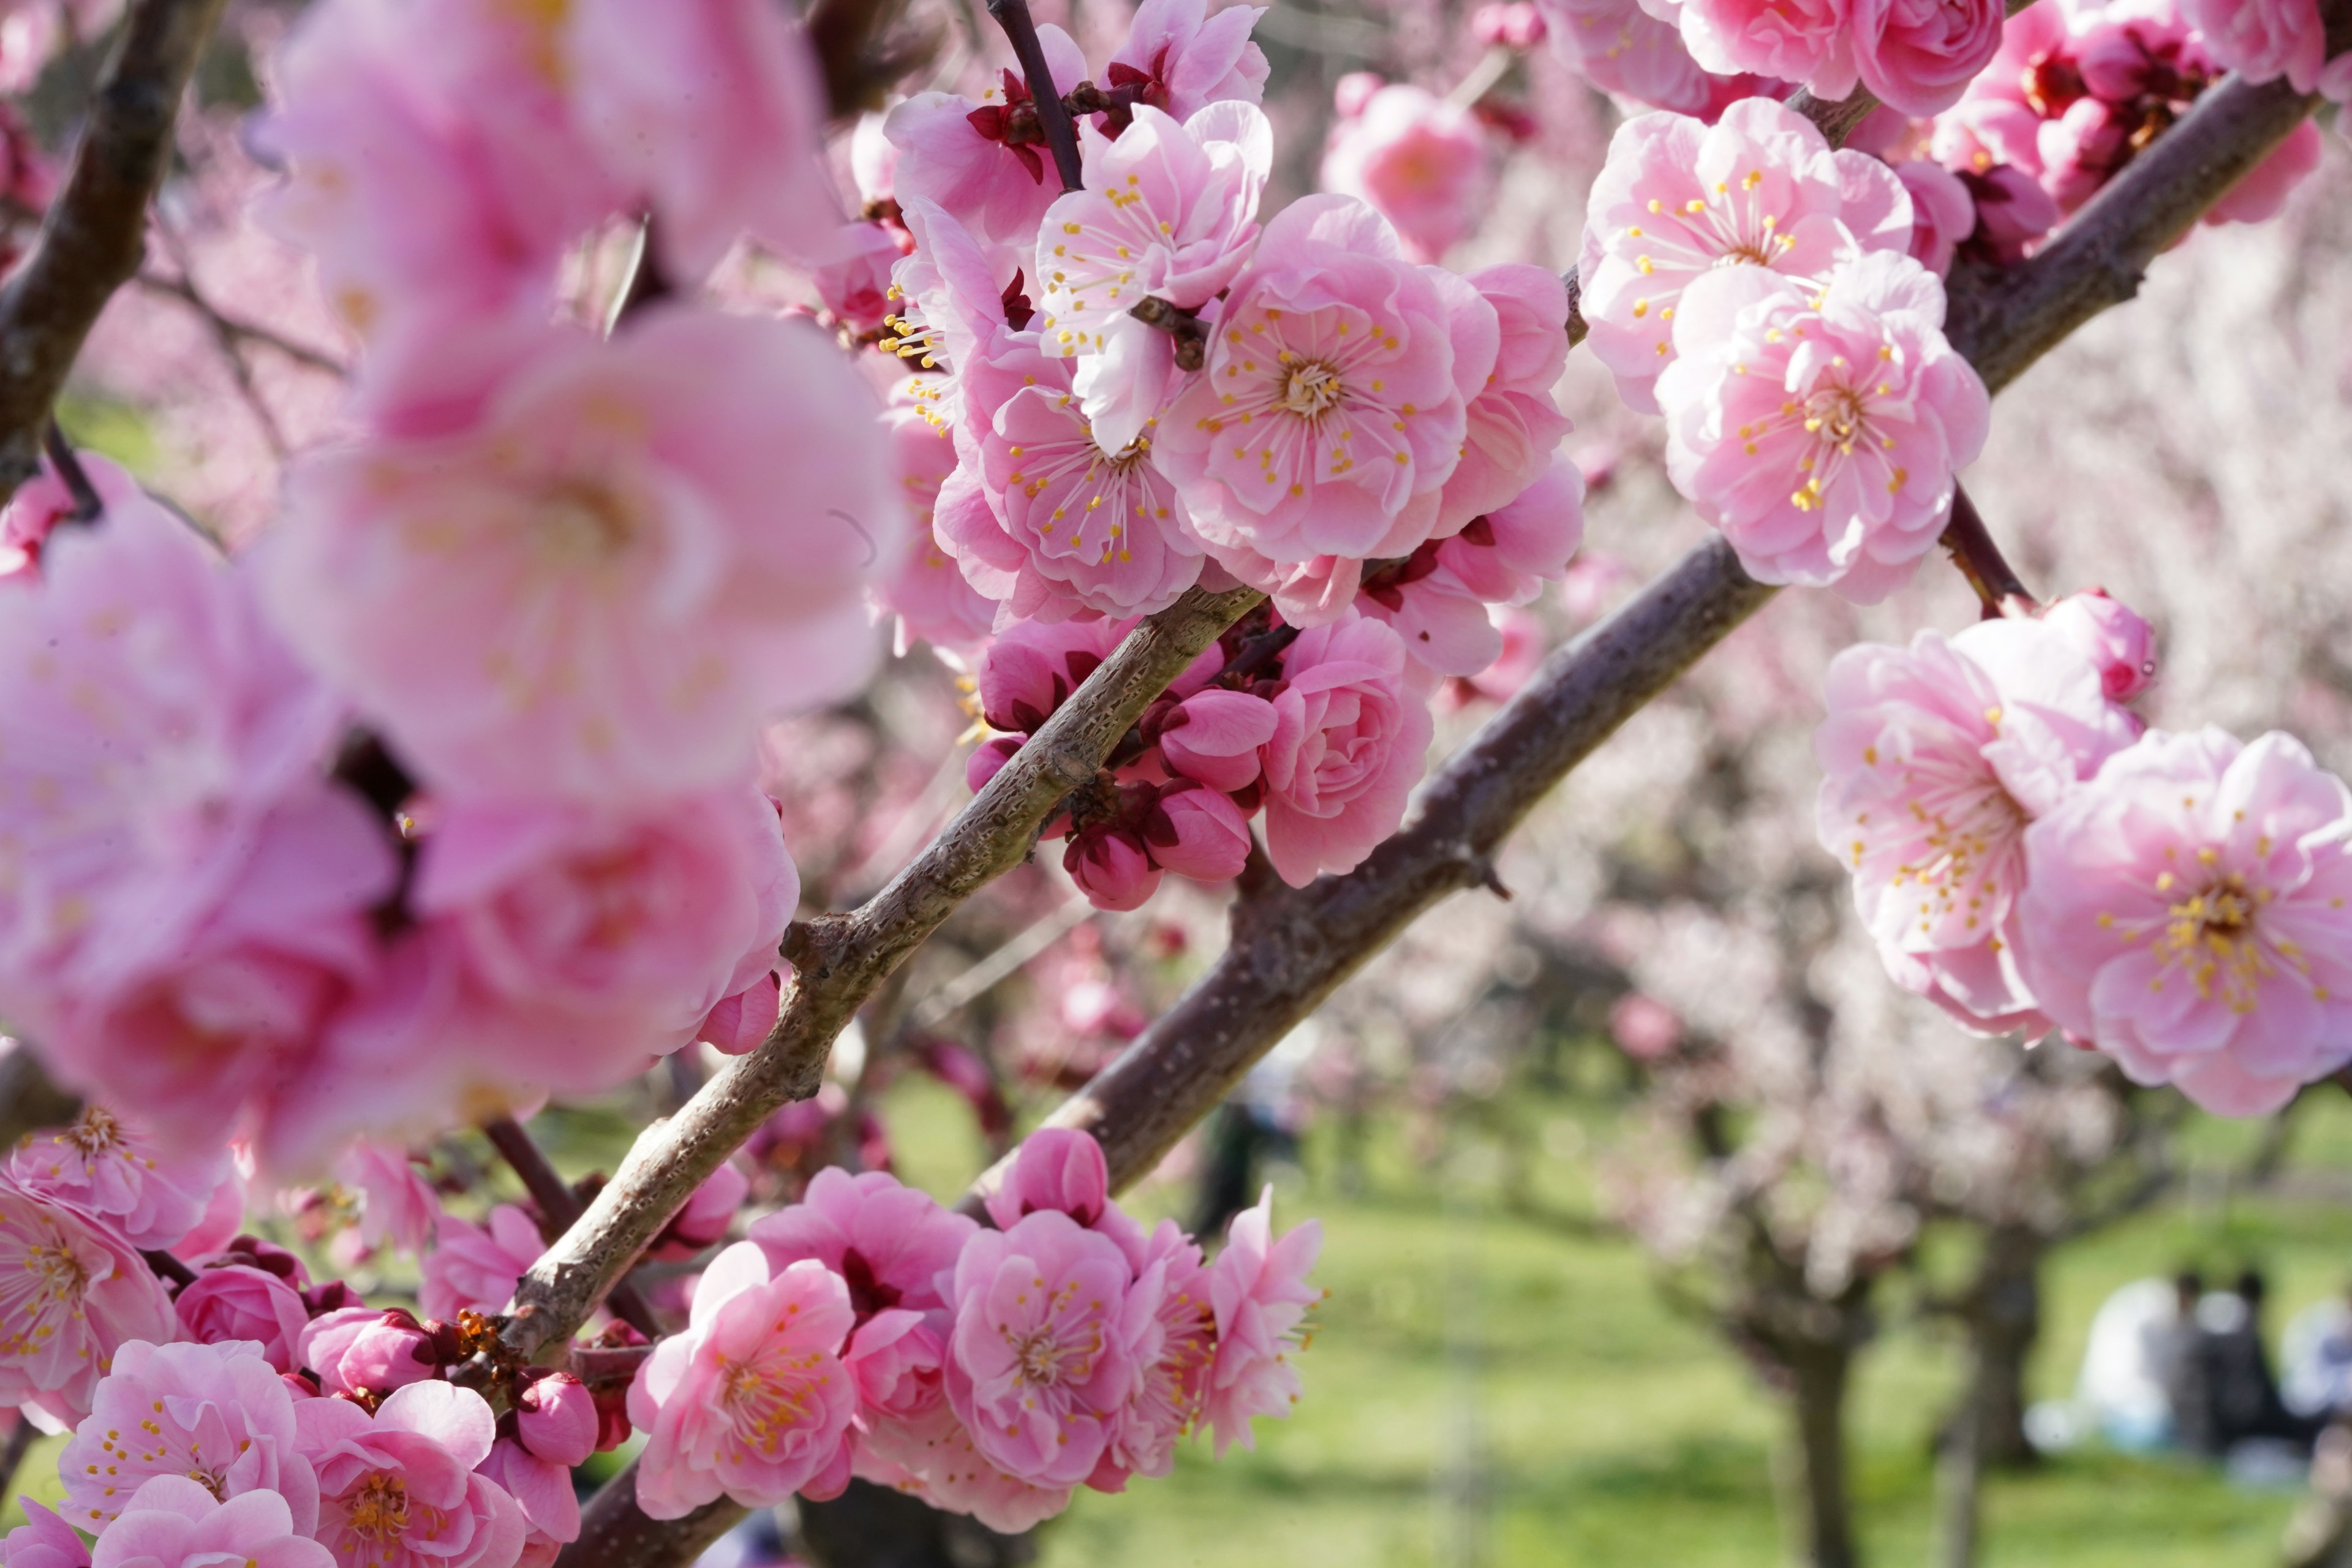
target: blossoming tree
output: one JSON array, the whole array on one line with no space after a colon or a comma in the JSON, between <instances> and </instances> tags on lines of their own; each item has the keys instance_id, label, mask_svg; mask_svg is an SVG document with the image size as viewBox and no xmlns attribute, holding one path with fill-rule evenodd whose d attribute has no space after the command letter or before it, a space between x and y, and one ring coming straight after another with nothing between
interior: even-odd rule
<instances>
[{"instance_id":1,"label":"blossoming tree","mask_svg":"<svg viewBox=\"0 0 2352 1568\"><path fill-rule=\"evenodd\" d=\"M267 100L241 133L272 172L250 215L316 273L282 325L215 289L159 193L221 0L35 0L0 35L19 81L110 32L61 178L10 123L11 206L43 215L0 299L0 1015L81 1110L21 1144L0 1179L0 1401L62 1431L65 1500L0 1545L9 1565L189 1560L493 1568L682 1563L747 1509L880 1485L1006 1532L1171 1468L1177 1442L1205 1427L1220 1453L1295 1401L1318 1231L1274 1229L1268 1196L1211 1238L1135 1220L1116 1197L1345 977L1445 894L1493 886L1497 844L1552 784L1782 585L1876 604L1949 552L1985 620L1838 656L1817 741L1821 846L1844 868L1886 976L1981 1035L2058 1035L2226 1115L2269 1111L2352 1060L2352 794L2291 736L2147 725L2147 623L2095 591L2037 601L1961 489L2001 388L2204 216L2260 220L2308 169L2352 15L2311 0L2138 6L1693 1L1505 8L1477 21L1486 62L1452 95L1352 82L1318 193L1278 204L1255 7L1145 0L1101 62L1018 0L992 5L1013 64L908 96L918 41L881 0L491 5L488 0L315 0L264 52ZM959 906L1049 841L1087 902L1132 910L1177 879L1232 889L1232 942L1201 980L950 1211L880 1171L801 1170L783 1205L738 1226L752 1178L730 1161L817 1088L834 1043ZM985 734L961 768L972 798L855 909L804 908L789 769L761 766L766 727L853 698L874 675L882 619L967 674ZM1555 385L1586 337L1628 406L1663 419L1669 476L1717 536L1543 665L1432 777L1433 700L1512 658L1510 612L1566 574L1585 524ZM204 319L284 470L236 527L209 529L63 432L52 410L110 297L134 280ZM1545 35L1628 110L1594 187L1577 268L1443 265L1481 190L1488 91ZM591 1193L557 1177L520 1120L707 1047L726 1058ZM330 1175L363 1207L337 1246L421 1254L420 1317L241 1232L249 1192ZM410 1147L477 1125L530 1195L477 1222L440 1212ZM289 436L247 353L331 382ZM572 1468L641 1432L640 1455L583 1510ZM672 1290L642 1260L706 1264Z\"/></svg>"}]
</instances>

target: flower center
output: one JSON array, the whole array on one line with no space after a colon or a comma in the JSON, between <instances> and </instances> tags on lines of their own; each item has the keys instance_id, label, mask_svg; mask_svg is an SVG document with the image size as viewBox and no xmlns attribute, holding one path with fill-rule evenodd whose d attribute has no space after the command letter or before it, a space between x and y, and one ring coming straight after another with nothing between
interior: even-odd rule
<instances>
[{"instance_id":1,"label":"flower center","mask_svg":"<svg viewBox=\"0 0 2352 1568\"><path fill-rule=\"evenodd\" d=\"M1062 1381L1066 1352L1049 1329L1039 1329L1015 1342L1014 1349L1024 1382L1039 1386L1054 1386Z\"/></svg>"},{"instance_id":2,"label":"flower center","mask_svg":"<svg viewBox=\"0 0 2352 1568\"><path fill-rule=\"evenodd\" d=\"M79 1306L90 1282L88 1270L68 1247L34 1245L27 1249L25 1267L36 1278L40 1293L54 1301Z\"/></svg>"},{"instance_id":3,"label":"flower center","mask_svg":"<svg viewBox=\"0 0 2352 1568\"><path fill-rule=\"evenodd\" d=\"M91 1106L85 1109L73 1124L58 1135L58 1141L70 1145L87 1159L92 1160L121 1149L126 1141L118 1120L102 1107Z\"/></svg>"},{"instance_id":4,"label":"flower center","mask_svg":"<svg viewBox=\"0 0 2352 1568\"><path fill-rule=\"evenodd\" d=\"M732 1364L721 1361L723 1400L734 1416L737 1433L749 1443L772 1454L782 1434L806 1423L811 1409L811 1393L806 1377L790 1376L791 1365L778 1371L755 1362ZM799 1370L813 1369L816 1358L811 1356Z\"/></svg>"},{"instance_id":5,"label":"flower center","mask_svg":"<svg viewBox=\"0 0 2352 1568\"><path fill-rule=\"evenodd\" d=\"M1806 429L1843 449L1849 448L1854 438L1865 426L1865 413L1860 397L1850 389L1837 386L1814 394L1809 402Z\"/></svg>"},{"instance_id":6,"label":"flower center","mask_svg":"<svg viewBox=\"0 0 2352 1568\"><path fill-rule=\"evenodd\" d=\"M404 1479L394 1475L380 1472L370 1476L361 1488L350 1509L350 1528L357 1533L383 1543L403 1535L409 1522L409 1506Z\"/></svg>"},{"instance_id":7,"label":"flower center","mask_svg":"<svg viewBox=\"0 0 2352 1568\"><path fill-rule=\"evenodd\" d=\"M602 564L620 555L637 535L636 522L620 499L604 486L568 482L547 495L537 515L540 551L544 560L559 568Z\"/></svg>"},{"instance_id":8,"label":"flower center","mask_svg":"<svg viewBox=\"0 0 2352 1568\"><path fill-rule=\"evenodd\" d=\"M1307 362L1292 369L1287 376L1281 399L1281 405L1291 412L1310 419L1318 417L1338 405L1343 395L1343 385L1339 372L1320 362Z\"/></svg>"},{"instance_id":9,"label":"flower center","mask_svg":"<svg viewBox=\"0 0 2352 1568\"><path fill-rule=\"evenodd\" d=\"M188 1478L205 1487L218 1501L227 1501L225 1474L218 1470L193 1468L186 1473Z\"/></svg>"},{"instance_id":10,"label":"flower center","mask_svg":"<svg viewBox=\"0 0 2352 1568\"><path fill-rule=\"evenodd\" d=\"M2258 928L2257 912L2272 898L2268 889L2250 889L2242 873L2232 872L2169 904L2158 952L2168 972L2177 965L2195 984L2201 998L2218 999L2241 1015L2255 1008L2260 982L2278 973L2280 960L2307 974L2309 965L2295 944L2287 941L2264 942ZM2174 879L2168 872L2158 879L2158 891L2171 892ZM2214 853L2208 848L2200 855L2210 864ZM2324 987L2315 990L2324 1000Z\"/></svg>"}]
</instances>

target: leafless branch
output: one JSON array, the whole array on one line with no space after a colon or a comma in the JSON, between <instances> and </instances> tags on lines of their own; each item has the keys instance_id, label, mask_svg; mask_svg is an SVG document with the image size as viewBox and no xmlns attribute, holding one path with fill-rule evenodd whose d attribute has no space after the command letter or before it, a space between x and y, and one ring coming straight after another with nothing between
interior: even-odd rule
<instances>
[{"instance_id":1,"label":"leafless branch","mask_svg":"<svg viewBox=\"0 0 2352 1568\"><path fill-rule=\"evenodd\" d=\"M583 1206L570 1184L566 1183L527 1131L511 1117L499 1116L483 1123L480 1131L519 1177L549 1226L559 1233L569 1230L578 1220ZM631 1283L625 1278L614 1285L605 1300L614 1315L651 1339L665 1331L659 1319Z\"/></svg>"},{"instance_id":2,"label":"leafless branch","mask_svg":"<svg viewBox=\"0 0 2352 1568\"><path fill-rule=\"evenodd\" d=\"M91 327L116 289L135 276L142 261L147 210L169 164L175 118L186 85L226 0L136 0L116 50L102 73L66 185L47 214L36 252L0 295L0 500L37 471L43 426Z\"/></svg>"},{"instance_id":3,"label":"leafless branch","mask_svg":"<svg viewBox=\"0 0 2352 1568\"><path fill-rule=\"evenodd\" d=\"M133 281L142 290L180 300L205 318L215 333L238 342L266 347L300 364L341 379L349 377L351 367L331 354L291 339L273 330L227 314L217 307L185 277L167 277L150 271L142 271Z\"/></svg>"}]
</instances>

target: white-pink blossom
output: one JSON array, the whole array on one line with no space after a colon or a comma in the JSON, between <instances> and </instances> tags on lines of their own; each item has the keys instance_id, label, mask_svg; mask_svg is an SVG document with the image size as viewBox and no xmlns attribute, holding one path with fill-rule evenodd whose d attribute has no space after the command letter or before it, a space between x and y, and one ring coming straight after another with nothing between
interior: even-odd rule
<instances>
[{"instance_id":1,"label":"white-pink blossom","mask_svg":"<svg viewBox=\"0 0 2352 1568\"><path fill-rule=\"evenodd\" d=\"M339 1568L514 1568L528 1529L521 1508L509 1494L478 1471L494 1445L496 1419L480 1394L429 1380L400 1387L372 1413L348 1399L322 1398L299 1402L295 1416L304 1449L317 1474L320 1491L318 1538L332 1552Z\"/></svg>"},{"instance_id":2,"label":"white-pink blossom","mask_svg":"<svg viewBox=\"0 0 2352 1568\"><path fill-rule=\"evenodd\" d=\"M1130 19L1129 36L1108 63L1105 79L1110 87L1140 87L1142 101L1181 121L1218 101L1259 104L1270 67L1250 35L1267 7L1234 4L1209 14L1205 0L1142 0Z\"/></svg>"},{"instance_id":3,"label":"white-pink blossom","mask_svg":"<svg viewBox=\"0 0 2352 1568\"><path fill-rule=\"evenodd\" d=\"M1286 1416L1301 1388L1291 1354L1305 1342L1304 1317L1325 1294L1306 1283L1322 1245L1319 1221L1307 1220L1276 1239L1271 1232L1271 1188L1267 1188L1256 1205L1235 1217L1229 1227L1227 1245L1207 1272L1206 1285L1214 1317L1215 1351L1206 1379L1202 1420L1215 1431L1215 1451L1221 1456L1235 1442L1254 1448L1254 1419Z\"/></svg>"},{"instance_id":4,"label":"white-pink blossom","mask_svg":"<svg viewBox=\"0 0 2352 1568\"><path fill-rule=\"evenodd\" d=\"M1406 688L1406 650L1395 631L1381 621L1358 617L1307 630L1285 652L1282 689L1275 698L1276 730L1261 752L1265 784L1265 828L1267 855L1278 874L1292 886L1304 886L1319 873L1349 871L1399 826L1410 790L1423 774L1434 724L1424 700Z\"/></svg>"},{"instance_id":5,"label":"white-pink blossom","mask_svg":"<svg viewBox=\"0 0 2352 1568\"><path fill-rule=\"evenodd\" d=\"M142 1124L118 1116L100 1104L89 1104L65 1129L31 1134L8 1158L7 1171L26 1190L68 1204L114 1225L135 1247L165 1249L180 1243L204 1216L215 1191L231 1178L231 1158L226 1144L180 1152L158 1145Z\"/></svg>"},{"instance_id":6,"label":"white-pink blossom","mask_svg":"<svg viewBox=\"0 0 2352 1568\"><path fill-rule=\"evenodd\" d=\"M204 1483L184 1475L159 1475L142 1484L99 1539L91 1553L91 1568L215 1568L240 1563L251 1568L331 1568L336 1559L296 1521L286 1499L269 1490L247 1491L224 1500Z\"/></svg>"},{"instance_id":7,"label":"white-pink blossom","mask_svg":"<svg viewBox=\"0 0 2352 1568\"><path fill-rule=\"evenodd\" d=\"M300 1533L310 1534L318 1517L319 1489L312 1466L302 1451L292 1397L278 1373L252 1343L123 1343L58 1459L66 1516L94 1534L108 1532L144 1483L159 1475L194 1479L223 1500L259 1491L282 1497Z\"/></svg>"},{"instance_id":8,"label":"white-pink blossom","mask_svg":"<svg viewBox=\"0 0 2352 1568\"><path fill-rule=\"evenodd\" d=\"M96 1389L122 1347L135 1341L166 1344L179 1336L171 1299L137 1251L111 1227L64 1205L26 1192L9 1178L0 1175L0 1405L28 1407L68 1426L87 1415Z\"/></svg>"},{"instance_id":9,"label":"white-pink blossom","mask_svg":"<svg viewBox=\"0 0 2352 1568\"><path fill-rule=\"evenodd\" d=\"M512 1296L515 1284L537 1259L546 1246L536 1225L526 1211L513 1204L493 1206L483 1226L446 1213L436 1222L436 1245L424 1258L419 1303L425 1315L454 1322L460 1310L468 1309L485 1313L501 1312Z\"/></svg>"}]
</instances>

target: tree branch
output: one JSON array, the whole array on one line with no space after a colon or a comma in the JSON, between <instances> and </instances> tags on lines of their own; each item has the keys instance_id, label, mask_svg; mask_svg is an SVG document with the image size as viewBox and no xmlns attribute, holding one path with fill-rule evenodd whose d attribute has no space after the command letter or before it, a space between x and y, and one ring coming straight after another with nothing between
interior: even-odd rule
<instances>
[{"instance_id":1,"label":"tree branch","mask_svg":"<svg viewBox=\"0 0 2352 1568\"><path fill-rule=\"evenodd\" d=\"M64 189L47 215L37 250L0 296L0 500L37 471L42 428L90 329L115 290L135 276L142 261L147 209L168 167L177 111L187 83L226 0L138 0L100 80Z\"/></svg>"},{"instance_id":2,"label":"tree branch","mask_svg":"<svg viewBox=\"0 0 2352 1568\"><path fill-rule=\"evenodd\" d=\"M856 911L794 924L783 947L795 970L777 1025L759 1048L730 1062L673 1117L646 1131L583 1215L522 1279L501 1337L509 1352L527 1361L567 1341L686 1199L777 1107L816 1092L830 1044L877 987L965 899L1027 857L1039 826L1071 789L1092 779L1109 752L1154 698L1231 624L1263 598L1250 588L1213 594L1197 589L1132 632L916 860Z\"/></svg>"},{"instance_id":3,"label":"tree branch","mask_svg":"<svg viewBox=\"0 0 2352 1568\"><path fill-rule=\"evenodd\" d=\"M1081 162L1074 121L1052 77L1027 0L988 0L987 8L1008 37L1028 87L1045 139L1053 155L1064 191L1082 189Z\"/></svg>"},{"instance_id":4,"label":"tree branch","mask_svg":"<svg viewBox=\"0 0 2352 1568\"><path fill-rule=\"evenodd\" d=\"M583 1205L570 1184L566 1183L528 1132L512 1116L499 1116L482 1123L481 1131L520 1180L549 1226L560 1233L568 1232L580 1217ZM625 1278L612 1286L606 1301L614 1314L650 1339L659 1337L665 1331L660 1321L633 1285Z\"/></svg>"}]
</instances>

